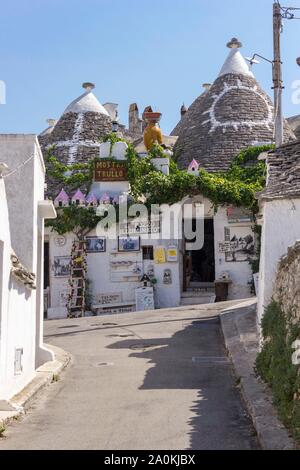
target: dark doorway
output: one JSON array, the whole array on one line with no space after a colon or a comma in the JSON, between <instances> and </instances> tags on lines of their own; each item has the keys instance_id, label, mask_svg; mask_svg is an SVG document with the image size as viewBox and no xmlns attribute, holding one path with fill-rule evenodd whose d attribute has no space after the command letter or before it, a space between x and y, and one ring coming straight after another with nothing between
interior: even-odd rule
<instances>
[{"instance_id":1,"label":"dark doorway","mask_svg":"<svg viewBox=\"0 0 300 470\"><path fill-rule=\"evenodd\" d=\"M203 285L212 284L215 280L215 260L214 237L214 226L213 219L205 219L204 228L204 245L202 249L197 251L187 251L185 255L184 266L185 271L184 276L184 284L185 290L190 287L200 287ZM196 230L194 226L192 230Z\"/></svg>"}]
</instances>

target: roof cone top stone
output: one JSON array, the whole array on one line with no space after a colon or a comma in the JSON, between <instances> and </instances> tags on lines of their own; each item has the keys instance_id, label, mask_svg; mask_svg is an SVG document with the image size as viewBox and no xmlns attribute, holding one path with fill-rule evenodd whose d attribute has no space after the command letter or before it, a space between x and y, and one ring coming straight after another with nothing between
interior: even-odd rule
<instances>
[{"instance_id":1,"label":"roof cone top stone","mask_svg":"<svg viewBox=\"0 0 300 470\"><path fill-rule=\"evenodd\" d=\"M238 49L242 47L243 46L241 42L236 38L232 38L230 42L227 43L227 47L231 49Z\"/></svg>"},{"instance_id":2,"label":"roof cone top stone","mask_svg":"<svg viewBox=\"0 0 300 470\"><path fill-rule=\"evenodd\" d=\"M71 113L78 113L76 114L83 113L92 112L109 116L108 111L102 106L98 100L92 92L95 87L95 85L89 82L87 82L82 85L85 90L83 94L74 100L65 110L63 114Z\"/></svg>"},{"instance_id":3,"label":"roof cone top stone","mask_svg":"<svg viewBox=\"0 0 300 470\"><path fill-rule=\"evenodd\" d=\"M95 88L95 84L90 82L84 82L82 85L82 89L83 87L86 91L90 91L94 89Z\"/></svg>"}]
</instances>

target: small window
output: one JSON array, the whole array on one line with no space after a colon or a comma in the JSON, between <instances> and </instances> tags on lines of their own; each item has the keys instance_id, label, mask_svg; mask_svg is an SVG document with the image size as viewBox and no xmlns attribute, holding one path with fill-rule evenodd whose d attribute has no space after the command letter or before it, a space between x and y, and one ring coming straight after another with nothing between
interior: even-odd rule
<instances>
[{"instance_id":1,"label":"small window","mask_svg":"<svg viewBox=\"0 0 300 470\"><path fill-rule=\"evenodd\" d=\"M144 246L142 247L143 255L143 260L153 260L154 258L153 250L153 246Z\"/></svg>"}]
</instances>

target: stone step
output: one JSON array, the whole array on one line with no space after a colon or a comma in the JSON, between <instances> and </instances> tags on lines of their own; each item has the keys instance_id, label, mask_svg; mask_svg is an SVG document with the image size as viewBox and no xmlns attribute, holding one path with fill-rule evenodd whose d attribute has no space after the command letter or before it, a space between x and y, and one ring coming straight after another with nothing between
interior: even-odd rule
<instances>
[{"instance_id":1,"label":"stone step","mask_svg":"<svg viewBox=\"0 0 300 470\"><path fill-rule=\"evenodd\" d=\"M182 296L181 299L181 306L201 305L215 303L216 297L215 293L206 294L208 295L188 296Z\"/></svg>"},{"instance_id":2,"label":"stone step","mask_svg":"<svg viewBox=\"0 0 300 470\"><path fill-rule=\"evenodd\" d=\"M215 295L215 289L206 289L204 290L189 290L185 292L183 292L181 297L184 298L200 297L204 296L205 297Z\"/></svg>"}]
</instances>

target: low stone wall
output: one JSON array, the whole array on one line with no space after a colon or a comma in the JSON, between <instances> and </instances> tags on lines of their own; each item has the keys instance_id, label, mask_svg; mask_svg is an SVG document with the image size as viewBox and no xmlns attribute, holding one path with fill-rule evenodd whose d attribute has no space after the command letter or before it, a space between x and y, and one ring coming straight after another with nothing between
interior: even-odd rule
<instances>
[{"instance_id":1,"label":"low stone wall","mask_svg":"<svg viewBox=\"0 0 300 470\"><path fill-rule=\"evenodd\" d=\"M300 322L300 241L297 241L296 244L288 249L288 253L279 262L277 275L274 288L274 300L281 304L283 312L287 315L292 315L296 322Z\"/></svg>"}]
</instances>

